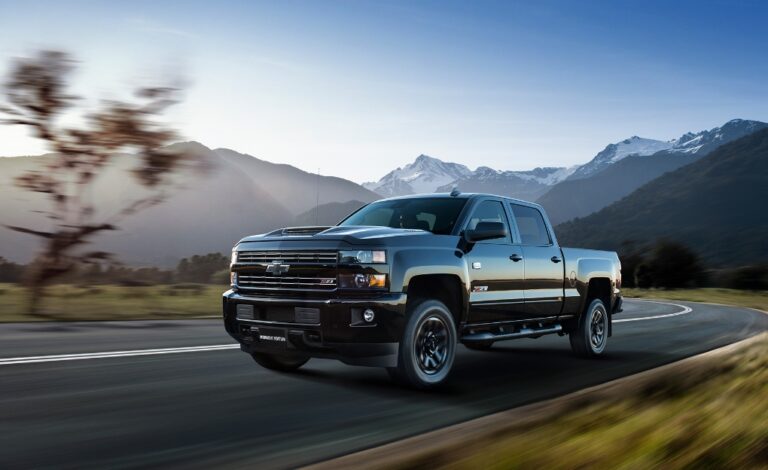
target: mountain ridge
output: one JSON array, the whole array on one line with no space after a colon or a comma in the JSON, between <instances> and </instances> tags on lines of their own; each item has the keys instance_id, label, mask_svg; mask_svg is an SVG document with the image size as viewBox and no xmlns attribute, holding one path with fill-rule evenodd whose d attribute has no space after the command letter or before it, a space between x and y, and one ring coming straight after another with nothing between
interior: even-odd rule
<instances>
[{"instance_id":1,"label":"mountain ridge","mask_svg":"<svg viewBox=\"0 0 768 470\"><path fill-rule=\"evenodd\" d=\"M768 127L768 124L758 121L734 119L721 126L705 131L684 134L680 139L673 139L674 144L670 149L644 156L630 155L585 178L567 179L553 186L535 201L546 209L553 224L558 224L579 217L584 217L603 208L629 194L636 189L669 171L685 166L707 155L722 145L750 134L757 130Z\"/></svg>"},{"instance_id":2,"label":"mountain ridge","mask_svg":"<svg viewBox=\"0 0 768 470\"><path fill-rule=\"evenodd\" d=\"M314 208L318 201L316 187L320 181L320 203L355 201L369 202L379 197L350 181L334 177L319 177L288 165L275 164L232 151L214 151L197 141L173 143L169 148L183 153L206 168L206 173L183 168L171 175L177 187L164 202L139 212L118 223L119 229L93 238L89 248L115 253L120 261L130 265L173 266L182 258L197 254L216 252L227 253L236 242L244 236L294 224L295 217ZM47 208L48 204L43 195L22 190L12 183L15 175L44 166L45 156L0 158L0 220L3 224L45 229L49 221L33 211ZM94 200L98 212L109 215L147 192L130 177L134 156L127 154L115 155L114 163L98 176L93 189L98 198ZM28 263L38 248L39 239L0 227L0 256L15 262Z\"/></svg>"},{"instance_id":3,"label":"mountain ridge","mask_svg":"<svg viewBox=\"0 0 768 470\"><path fill-rule=\"evenodd\" d=\"M134 265L172 266L182 257L214 251L225 252L242 236L289 225L318 221L334 223L363 204L379 199L380 195L343 178L313 174L287 164L274 163L226 148L211 149L197 141L172 144L210 170L204 175L190 168L173 174L178 188L166 202L141 212L120 224L120 230L95 238L89 248L114 252L122 262ZM389 172L388 187L395 192L427 188L431 191L450 191L455 185L463 192L488 192L536 201L545 206L555 224L598 211L667 173L694 163L725 144L768 124L736 118L717 128L695 133L690 132L670 141L676 151L665 150L644 156L627 153L601 171L586 178L569 179L578 168L543 167L525 171L503 171L484 166L471 170L466 166L423 155L410 164ZM4 224L45 230L47 220L32 211L48 208L43 195L20 190L13 183L13 177L27 170L43 167L46 155L0 158L0 220ZM131 177L131 155L122 155L115 159L115 165L98 178L93 193L98 195L99 210L108 213L139 197L144 190ZM0 227L0 255L16 262L28 262L37 249L38 240Z\"/></svg>"},{"instance_id":4,"label":"mountain ridge","mask_svg":"<svg viewBox=\"0 0 768 470\"><path fill-rule=\"evenodd\" d=\"M622 199L586 217L561 224L556 227L558 238L563 244L603 249L616 250L625 240L648 245L661 237L679 241L691 247L711 266L733 266L768 262L768 218L758 215L764 212L764 201L768 199L768 127L721 146L704 157L685 166L669 172L649 182Z\"/></svg>"}]
</instances>

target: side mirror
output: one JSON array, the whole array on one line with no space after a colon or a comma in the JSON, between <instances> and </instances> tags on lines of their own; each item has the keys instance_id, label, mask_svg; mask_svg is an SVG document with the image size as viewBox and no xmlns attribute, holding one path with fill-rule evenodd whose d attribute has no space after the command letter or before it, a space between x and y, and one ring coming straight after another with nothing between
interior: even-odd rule
<instances>
[{"instance_id":1,"label":"side mirror","mask_svg":"<svg viewBox=\"0 0 768 470\"><path fill-rule=\"evenodd\" d=\"M474 230L464 230L464 239L469 243L474 243L485 240L504 238L508 237L508 232L504 224L500 222L479 222Z\"/></svg>"}]
</instances>

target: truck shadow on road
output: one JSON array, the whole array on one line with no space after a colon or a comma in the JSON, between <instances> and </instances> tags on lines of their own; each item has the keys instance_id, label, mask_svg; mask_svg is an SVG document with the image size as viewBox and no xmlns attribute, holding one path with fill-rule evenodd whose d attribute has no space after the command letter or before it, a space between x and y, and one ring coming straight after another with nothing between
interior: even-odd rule
<instances>
[{"instance_id":1,"label":"truck shadow on road","mask_svg":"<svg viewBox=\"0 0 768 470\"><path fill-rule=\"evenodd\" d=\"M341 387L348 391L357 391L389 398L408 397L412 399L421 397L427 403L435 400L460 403L465 406L474 403L493 406L495 401L506 407L556 396L588 386L594 385L673 361L677 358L663 353L647 351L617 351L595 360L580 358L573 355L567 346L524 347L508 345L496 345L490 351L476 352L460 347L451 377L443 387L426 392L408 389L391 381L384 370L346 366L332 366L312 360L305 368L291 375L296 381L307 381L326 386Z\"/></svg>"}]
</instances>

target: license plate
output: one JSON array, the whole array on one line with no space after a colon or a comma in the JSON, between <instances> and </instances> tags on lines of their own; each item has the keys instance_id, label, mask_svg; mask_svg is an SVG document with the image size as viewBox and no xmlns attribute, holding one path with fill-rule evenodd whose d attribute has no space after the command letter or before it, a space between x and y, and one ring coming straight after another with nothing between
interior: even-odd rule
<instances>
[{"instance_id":1,"label":"license plate","mask_svg":"<svg viewBox=\"0 0 768 470\"><path fill-rule=\"evenodd\" d=\"M286 336L286 332L284 329L266 328L258 327L258 341L264 345L281 349L286 347L287 341Z\"/></svg>"}]
</instances>

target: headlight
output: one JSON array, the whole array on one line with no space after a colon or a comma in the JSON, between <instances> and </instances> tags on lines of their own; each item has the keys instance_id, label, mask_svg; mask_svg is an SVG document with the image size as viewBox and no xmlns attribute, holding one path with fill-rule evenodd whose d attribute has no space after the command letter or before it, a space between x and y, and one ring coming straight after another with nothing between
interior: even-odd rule
<instances>
[{"instance_id":1,"label":"headlight","mask_svg":"<svg viewBox=\"0 0 768 470\"><path fill-rule=\"evenodd\" d=\"M339 287L348 289L351 288L386 288L386 281L387 277L386 274L363 274L359 273L357 274L343 274L339 275Z\"/></svg>"},{"instance_id":2,"label":"headlight","mask_svg":"<svg viewBox=\"0 0 768 470\"><path fill-rule=\"evenodd\" d=\"M231 253L231 264L233 264L237 263L238 253L237 251L233 249Z\"/></svg>"},{"instance_id":3,"label":"headlight","mask_svg":"<svg viewBox=\"0 0 768 470\"><path fill-rule=\"evenodd\" d=\"M386 263L386 252L382 250L352 250L348 251L339 251L339 261L343 264L381 264Z\"/></svg>"}]
</instances>

